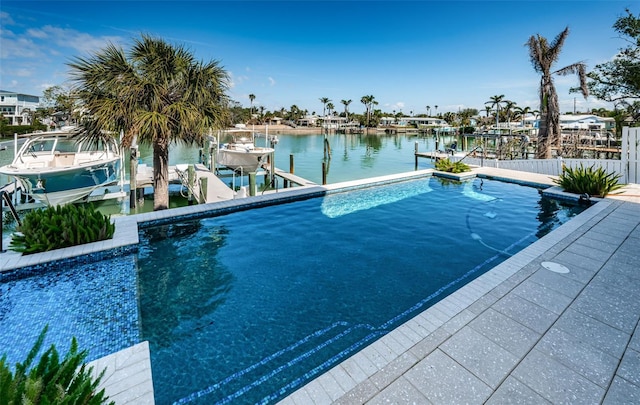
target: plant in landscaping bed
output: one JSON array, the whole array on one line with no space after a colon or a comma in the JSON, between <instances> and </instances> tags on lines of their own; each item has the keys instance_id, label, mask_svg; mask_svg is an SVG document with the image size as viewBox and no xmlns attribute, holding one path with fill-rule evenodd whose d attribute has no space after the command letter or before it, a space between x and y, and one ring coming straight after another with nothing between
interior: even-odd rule
<instances>
[{"instance_id":1,"label":"plant in landscaping bed","mask_svg":"<svg viewBox=\"0 0 640 405\"><path fill-rule=\"evenodd\" d=\"M83 363L87 355L87 351L78 352L77 341L73 337L69 351L61 362L54 344L43 353L38 364L32 367L32 363L42 346L48 328L46 325L23 363L16 363L14 374L6 363L6 354L0 358L0 404L103 404L108 402L104 389L98 391L98 386L103 376L104 370L96 379L91 378L92 368Z\"/></svg>"},{"instance_id":2,"label":"plant in landscaping bed","mask_svg":"<svg viewBox=\"0 0 640 405\"><path fill-rule=\"evenodd\" d=\"M115 225L111 222L110 217L94 210L93 206L69 204L63 206L49 207L29 212L24 218L21 225L17 227L10 243L10 249L27 254L42 252L60 248L74 246L112 238L115 231Z\"/></svg>"},{"instance_id":3,"label":"plant in landscaping bed","mask_svg":"<svg viewBox=\"0 0 640 405\"><path fill-rule=\"evenodd\" d=\"M444 159L440 159L436 161L435 166L436 170L453 173L460 173L465 172L470 170L470 167L461 161L453 162L446 158Z\"/></svg>"},{"instance_id":4,"label":"plant in landscaping bed","mask_svg":"<svg viewBox=\"0 0 640 405\"><path fill-rule=\"evenodd\" d=\"M563 167L563 171L557 179L552 180L567 192L579 194L587 194L590 196L604 197L611 192L624 186L618 183L618 179L622 176L619 174L611 173L607 173L604 169L600 167L596 169L592 166L586 168L581 165L575 168L567 167Z\"/></svg>"}]
</instances>

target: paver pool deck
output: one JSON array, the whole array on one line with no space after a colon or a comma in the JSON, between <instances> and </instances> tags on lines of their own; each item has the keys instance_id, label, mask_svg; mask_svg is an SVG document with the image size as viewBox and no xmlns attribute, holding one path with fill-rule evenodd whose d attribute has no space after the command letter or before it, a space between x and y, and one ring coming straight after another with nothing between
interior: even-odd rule
<instances>
[{"instance_id":1,"label":"paver pool deck","mask_svg":"<svg viewBox=\"0 0 640 405\"><path fill-rule=\"evenodd\" d=\"M604 403L609 404L640 403L640 333L637 328L640 315L640 185L627 185L622 195L606 198L539 240L282 400L280 404L292 404L473 403ZM154 403L147 344L143 344L97 361L99 365L113 364L103 384L117 404ZM120 235L103 248L138 242L136 221L170 217L172 210L121 218ZM536 184L553 184L548 176L498 169L478 168L477 176ZM24 259L10 254L0 258L0 268L25 265ZM203 210L207 206L194 206L178 211ZM29 265L37 258L27 258Z\"/></svg>"}]
</instances>

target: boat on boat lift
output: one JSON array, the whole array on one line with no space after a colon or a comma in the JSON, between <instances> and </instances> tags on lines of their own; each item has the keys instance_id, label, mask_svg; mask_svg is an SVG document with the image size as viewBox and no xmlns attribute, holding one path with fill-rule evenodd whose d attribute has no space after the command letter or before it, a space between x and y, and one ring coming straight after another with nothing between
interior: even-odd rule
<instances>
[{"instance_id":1,"label":"boat on boat lift","mask_svg":"<svg viewBox=\"0 0 640 405\"><path fill-rule=\"evenodd\" d=\"M255 131L240 124L234 128L224 131L219 135L224 138L232 137L228 143L219 144L219 138L215 141L219 146L216 155L216 163L224 167L243 173L255 172L266 164L269 156L276 150L272 147L256 145L256 138L264 136L266 142L273 144L277 143L277 137L270 137L266 135L259 134Z\"/></svg>"},{"instance_id":2,"label":"boat on boat lift","mask_svg":"<svg viewBox=\"0 0 640 405\"><path fill-rule=\"evenodd\" d=\"M37 201L50 206L61 205L82 201L98 188L118 183L122 165L118 145L115 139L107 136L96 142L83 139L81 131L75 128L64 128L59 131L32 134L18 150L11 164L0 167L0 173L15 178L26 192Z\"/></svg>"}]
</instances>

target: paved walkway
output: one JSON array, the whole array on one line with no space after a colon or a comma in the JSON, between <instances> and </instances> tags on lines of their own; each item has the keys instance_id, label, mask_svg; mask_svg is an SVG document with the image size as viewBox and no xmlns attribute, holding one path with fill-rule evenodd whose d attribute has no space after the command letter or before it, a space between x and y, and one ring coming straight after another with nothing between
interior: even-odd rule
<instances>
[{"instance_id":1,"label":"paved walkway","mask_svg":"<svg viewBox=\"0 0 640 405\"><path fill-rule=\"evenodd\" d=\"M640 400L640 235L640 187L632 185L621 195L604 200L527 248L284 399L280 404L362 404L405 403L428 404L488 403L492 404L513 403L638 404Z\"/></svg>"}]
</instances>

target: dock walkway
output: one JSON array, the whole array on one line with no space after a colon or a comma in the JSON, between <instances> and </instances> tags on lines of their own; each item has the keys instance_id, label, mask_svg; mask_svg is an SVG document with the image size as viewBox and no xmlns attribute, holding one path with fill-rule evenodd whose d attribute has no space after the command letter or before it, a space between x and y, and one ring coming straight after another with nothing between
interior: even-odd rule
<instances>
[{"instance_id":1,"label":"dock walkway","mask_svg":"<svg viewBox=\"0 0 640 405\"><path fill-rule=\"evenodd\" d=\"M308 180L291 173L285 171L277 168L274 169L274 175L282 178L287 182L293 183L302 186L313 186L317 185L317 184Z\"/></svg>"},{"instance_id":2,"label":"dock walkway","mask_svg":"<svg viewBox=\"0 0 640 405\"><path fill-rule=\"evenodd\" d=\"M209 203L233 199L235 195L234 191L230 188L219 178L205 166L201 164L194 164L195 173L195 177L193 193L196 197L201 195L200 189L201 179L206 179L207 186L206 188L205 202ZM140 165L136 177L136 188L152 187L153 183L153 168L145 165ZM186 167L180 170L175 166L169 166L169 183L178 184L186 183L186 179L180 175L180 171L186 177Z\"/></svg>"}]
</instances>

